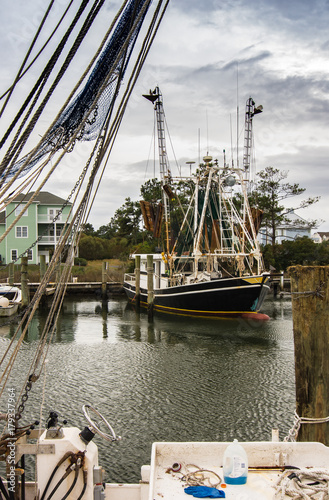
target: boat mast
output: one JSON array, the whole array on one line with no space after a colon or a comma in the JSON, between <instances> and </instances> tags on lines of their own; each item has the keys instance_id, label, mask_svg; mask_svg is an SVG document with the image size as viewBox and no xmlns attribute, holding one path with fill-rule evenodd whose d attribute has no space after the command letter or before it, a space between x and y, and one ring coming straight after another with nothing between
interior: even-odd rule
<instances>
[{"instance_id":1,"label":"boat mast","mask_svg":"<svg viewBox=\"0 0 329 500\"><path fill-rule=\"evenodd\" d=\"M246 103L245 120L245 125L244 148L243 165L245 172L245 177L247 182L249 182L248 190L249 192L252 190L254 181L254 171L252 171L250 158L251 154L252 146L252 124L253 116L262 112L264 107L261 105L255 108L255 102L250 96Z\"/></svg>"},{"instance_id":2,"label":"boat mast","mask_svg":"<svg viewBox=\"0 0 329 500\"><path fill-rule=\"evenodd\" d=\"M157 126L158 144L159 155L160 177L161 182L164 212L166 247L167 256L170 256L169 235L170 212L169 211L169 195L171 190L168 185L171 176L169 168L169 164L166 147L165 130L165 115L164 113L162 95L158 86L147 95L142 96L154 103L155 103L154 110L155 108Z\"/></svg>"}]
</instances>

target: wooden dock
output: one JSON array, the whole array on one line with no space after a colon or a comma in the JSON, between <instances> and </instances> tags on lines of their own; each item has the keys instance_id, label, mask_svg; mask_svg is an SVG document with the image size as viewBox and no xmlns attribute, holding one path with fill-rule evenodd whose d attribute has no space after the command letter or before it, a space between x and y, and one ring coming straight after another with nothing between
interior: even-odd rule
<instances>
[{"instance_id":1,"label":"wooden dock","mask_svg":"<svg viewBox=\"0 0 329 500\"><path fill-rule=\"evenodd\" d=\"M101 294L102 288L102 282L67 282L66 295L81 294ZM119 295L123 294L123 284L119 282L106 282L106 288L108 295ZM34 283L28 282L28 288L30 296L34 294L39 287L39 283ZM49 283L45 295L52 295L55 291L56 283Z\"/></svg>"}]
</instances>

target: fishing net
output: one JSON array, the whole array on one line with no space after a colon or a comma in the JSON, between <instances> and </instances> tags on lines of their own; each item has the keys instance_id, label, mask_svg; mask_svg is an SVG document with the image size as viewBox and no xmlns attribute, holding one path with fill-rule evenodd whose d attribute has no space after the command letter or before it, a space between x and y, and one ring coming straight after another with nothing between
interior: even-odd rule
<instances>
[{"instance_id":1,"label":"fishing net","mask_svg":"<svg viewBox=\"0 0 329 500\"><path fill-rule=\"evenodd\" d=\"M23 157L10 168L10 173L6 175L7 179L13 176L26 164L19 176L25 175L31 169L47 154L58 150L66 146L79 129L76 139L81 141L92 140L96 138L100 132L111 108L117 93L119 85L125 73L135 43L151 0L130 0L127 4L120 17L110 39L101 53L84 87L63 112L49 133L45 136L38 149L34 154L32 158L27 155Z\"/></svg>"}]
</instances>

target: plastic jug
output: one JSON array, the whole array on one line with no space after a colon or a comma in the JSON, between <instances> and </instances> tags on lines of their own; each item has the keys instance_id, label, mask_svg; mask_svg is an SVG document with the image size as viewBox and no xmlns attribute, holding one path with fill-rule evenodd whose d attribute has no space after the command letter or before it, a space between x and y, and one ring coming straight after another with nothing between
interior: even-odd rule
<instances>
[{"instance_id":1,"label":"plastic jug","mask_svg":"<svg viewBox=\"0 0 329 500\"><path fill-rule=\"evenodd\" d=\"M226 449L224 453L223 462L223 471L224 479L225 483L234 485L238 485L245 484L247 480L248 468L248 460L247 455L243 447L239 444L237 439L234 439L233 443L229 445Z\"/></svg>"}]
</instances>

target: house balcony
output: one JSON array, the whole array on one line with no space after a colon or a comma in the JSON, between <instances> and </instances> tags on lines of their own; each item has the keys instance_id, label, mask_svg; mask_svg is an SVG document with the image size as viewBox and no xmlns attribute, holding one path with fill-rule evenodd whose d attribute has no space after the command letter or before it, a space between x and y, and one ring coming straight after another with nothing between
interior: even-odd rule
<instances>
[{"instance_id":1,"label":"house balcony","mask_svg":"<svg viewBox=\"0 0 329 500\"><path fill-rule=\"evenodd\" d=\"M38 242L39 246L41 244L50 244L54 245L58 244L59 240L60 240L60 236L54 236L44 235Z\"/></svg>"},{"instance_id":2,"label":"house balcony","mask_svg":"<svg viewBox=\"0 0 329 500\"><path fill-rule=\"evenodd\" d=\"M52 223L55 216L50 215L46 214L39 214L37 219L38 223ZM68 219L66 216L66 215L61 214L55 222L58 223L64 223L68 221Z\"/></svg>"}]
</instances>

